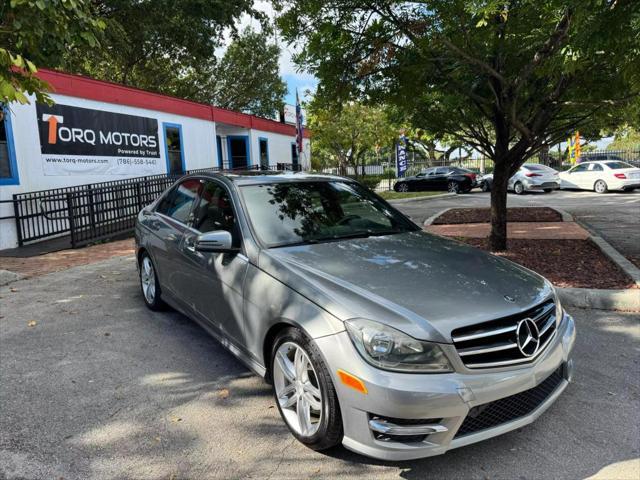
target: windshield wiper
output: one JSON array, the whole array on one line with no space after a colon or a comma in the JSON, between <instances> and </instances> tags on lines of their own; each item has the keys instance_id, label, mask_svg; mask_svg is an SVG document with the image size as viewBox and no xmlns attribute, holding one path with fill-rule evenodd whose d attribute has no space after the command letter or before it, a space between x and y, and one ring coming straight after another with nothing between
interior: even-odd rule
<instances>
[{"instance_id":1,"label":"windshield wiper","mask_svg":"<svg viewBox=\"0 0 640 480\"><path fill-rule=\"evenodd\" d=\"M317 237L314 239L320 242L329 241L337 241L345 239L366 238L370 237L373 233L369 231L362 231L358 232L354 232L349 234L339 235L334 235L323 237Z\"/></svg>"}]
</instances>

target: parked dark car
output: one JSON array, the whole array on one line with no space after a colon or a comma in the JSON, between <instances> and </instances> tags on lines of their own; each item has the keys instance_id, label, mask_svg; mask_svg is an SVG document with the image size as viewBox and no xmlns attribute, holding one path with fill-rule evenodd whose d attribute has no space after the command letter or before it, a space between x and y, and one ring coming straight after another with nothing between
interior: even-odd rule
<instances>
[{"instance_id":1,"label":"parked dark car","mask_svg":"<svg viewBox=\"0 0 640 480\"><path fill-rule=\"evenodd\" d=\"M414 176L399 179L394 186L394 190L398 192L420 191L437 190L448 191L452 193L466 193L476 186L476 173L459 167L444 166L446 167L431 167Z\"/></svg>"}]
</instances>

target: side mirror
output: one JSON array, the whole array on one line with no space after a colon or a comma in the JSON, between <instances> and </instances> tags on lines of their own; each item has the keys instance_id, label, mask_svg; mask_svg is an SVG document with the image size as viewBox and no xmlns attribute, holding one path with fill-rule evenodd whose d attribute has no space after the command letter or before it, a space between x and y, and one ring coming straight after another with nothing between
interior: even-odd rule
<instances>
[{"instance_id":1,"label":"side mirror","mask_svg":"<svg viewBox=\"0 0 640 480\"><path fill-rule=\"evenodd\" d=\"M232 236L230 232L222 230L214 231L201 234L196 237L195 244L194 246L196 251L203 252L222 252L226 253L235 252L239 250L232 246Z\"/></svg>"}]
</instances>

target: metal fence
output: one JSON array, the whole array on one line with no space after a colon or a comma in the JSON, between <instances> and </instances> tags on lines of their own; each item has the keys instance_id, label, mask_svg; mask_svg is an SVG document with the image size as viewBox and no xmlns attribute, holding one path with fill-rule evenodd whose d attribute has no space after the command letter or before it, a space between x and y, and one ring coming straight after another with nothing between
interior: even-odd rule
<instances>
[{"instance_id":1,"label":"metal fence","mask_svg":"<svg viewBox=\"0 0 640 480\"><path fill-rule=\"evenodd\" d=\"M103 239L127 233L133 229L138 212L146 205L150 204L167 188L183 175L160 174L151 176L130 178L121 180L14 194L12 200L0 201L13 204L13 215L2 216L0 220L15 219L18 242L19 246L69 235L69 244L75 248ZM204 172L234 171L224 166L187 171L185 174ZM299 165L285 164L278 164L278 170L300 170ZM262 170L260 166L254 165L241 170Z\"/></svg>"}]
</instances>

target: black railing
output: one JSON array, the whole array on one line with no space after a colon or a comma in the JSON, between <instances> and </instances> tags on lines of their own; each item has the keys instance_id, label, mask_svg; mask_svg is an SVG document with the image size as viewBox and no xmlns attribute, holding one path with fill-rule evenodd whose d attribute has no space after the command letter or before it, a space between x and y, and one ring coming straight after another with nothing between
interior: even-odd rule
<instances>
[{"instance_id":1,"label":"black railing","mask_svg":"<svg viewBox=\"0 0 640 480\"><path fill-rule=\"evenodd\" d=\"M15 219L19 246L69 235L71 247L79 247L103 239L129 233L133 229L138 212L146 205L150 204L182 175L161 174L152 176L128 178L120 180L30 192L14 194L12 200L4 200L0 203L13 204L13 215L4 215L0 220ZM225 171L231 171L235 169L213 167L188 171L183 174ZM236 170L264 170L258 164ZM293 170L291 164L283 164L281 170Z\"/></svg>"}]
</instances>

